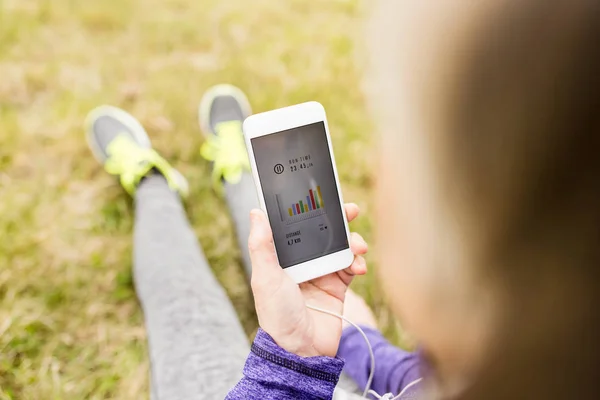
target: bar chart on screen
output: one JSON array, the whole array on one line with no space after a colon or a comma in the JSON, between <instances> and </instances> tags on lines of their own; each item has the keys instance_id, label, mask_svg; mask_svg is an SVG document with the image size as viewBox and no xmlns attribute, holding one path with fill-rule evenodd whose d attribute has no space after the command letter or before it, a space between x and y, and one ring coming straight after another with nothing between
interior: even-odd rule
<instances>
[{"instance_id":1,"label":"bar chart on screen","mask_svg":"<svg viewBox=\"0 0 600 400\"><path fill-rule=\"evenodd\" d=\"M308 189L308 192L297 200L289 204L282 199L282 195L278 194L275 196L278 204L281 220L282 221L289 225L296 223L326 214L325 204L323 200L320 186L316 186L315 188Z\"/></svg>"}]
</instances>

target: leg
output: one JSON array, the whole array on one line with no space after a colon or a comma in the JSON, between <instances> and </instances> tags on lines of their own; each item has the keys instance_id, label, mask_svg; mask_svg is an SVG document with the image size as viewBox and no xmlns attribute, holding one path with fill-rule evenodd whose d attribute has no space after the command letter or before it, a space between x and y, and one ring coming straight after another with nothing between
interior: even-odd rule
<instances>
[{"instance_id":1,"label":"leg","mask_svg":"<svg viewBox=\"0 0 600 400\"><path fill-rule=\"evenodd\" d=\"M156 400L179 399L222 399L241 377L242 368L249 349L246 336L239 323L236 314L225 293L213 275L198 245L197 240L187 221L183 208L176 193L170 190L163 177L156 175L146 178L136 192L136 222L134 240L134 267L136 290L143 307L149 339L152 374L152 388Z\"/></svg>"},{"instance_id":2,"label":"leg","mask_svg":"<svg viewBox=\"0 0 600 400\"><path fill-rule=\"evenodd\" d=\"M117 108L104 106L91 112L86 122L88 141L95 156L108 172L119 177L123 187L136 198L136 223L134 237L134 271L136 290L145 314L149 342L152 376L152 397L159 400L180 399L205 399L222 398L240 377L243 364L249 350L247 340L229 300L211 272L186 219L178 194L184 194L188 191L185 179L151 148L150 142L144 129L132 116Z\"/></svg>"},{"instance_id":3,"label":"leg","mask_svg":"<svg viewBox=\"0 0 600 400\"><path fill-rule=\"evenodd\" d=\"M213 164L213 178L217 187L223 185L227 204L233 220L246 274L249 278L251 274L251 266L247 244L249 233L249 214L251 209L259 207L255 186L252 177L249 173L250 167L242 131L242 122L251 112L249 101L241 90L228 84L222 84L210 88L203 97L199 107L199 120L201 129L205 137L205 142L201 150L201 155Z\"/></svg>"},{"instance_id":4,"label":"leg","mask_svg":"<svg viewBox=\"0 0 600 400\"><path fill-rule=\"evenodd\" d=\"M252 176L248 173L244 173L238 184L232 184L225 182L224 186L225 190L225 196L235 229L245 271L249 278L251 275L251 263L247 244L250 231L250 222L249 215L251 210L259 207L256 191Z\"/></svg>"}]
</instances>

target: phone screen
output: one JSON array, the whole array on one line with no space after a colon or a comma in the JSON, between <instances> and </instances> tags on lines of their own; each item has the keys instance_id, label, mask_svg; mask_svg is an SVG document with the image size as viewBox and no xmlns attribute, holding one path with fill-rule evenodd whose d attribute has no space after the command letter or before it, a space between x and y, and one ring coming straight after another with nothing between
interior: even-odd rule
<instances>
[{"instance_id":1,"label":"phone screen","mask_svg":"<svg viewBox=\"0 0 600 400\"><path fill-rule=\"evenodd\" d=\"M319 122L251 139L260 180L280 265L285 268L320 257L343 250L349 247L327 138L324 122Z\"/></svg>"}]
</instances>

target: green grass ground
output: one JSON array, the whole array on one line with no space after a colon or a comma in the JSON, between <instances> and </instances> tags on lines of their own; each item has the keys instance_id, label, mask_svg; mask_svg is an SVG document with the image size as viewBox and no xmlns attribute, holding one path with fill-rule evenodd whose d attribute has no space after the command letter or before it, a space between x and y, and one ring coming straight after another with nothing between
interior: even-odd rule
<instances>
[{"instance_id":1,"label":"green grass ground","mask_svg":"<svg viewBox=\"0 0 600 400\"><path fill-rule=\"evenodd\" d=\"M208 164L199 157L200 137L195 111L202 93L214 83L231 82L246 91L256 112L309 100L318 100L327 108L345 199L359 203L365 215L351 227L371 240L372 194L372 168L377 158L371 149L372 135L360 87L359 41L365 8L355 0L200 0L0 0L0 399L147 399L149 368L142 314L132 286L131 263L132 204L126 193L94 162L83 138L82 119L92 107L105 103L117 105L133 113L145 125L156 148L190 179L192 193L186 205L191 223L218 277L231 297L249 336L257 329L250 294L244 279L230 221L223 200L212 190ZM386 310L372 273L354 286L374 307L385 333L397 341L395 323Z\"/></svg>"}]
</instances>

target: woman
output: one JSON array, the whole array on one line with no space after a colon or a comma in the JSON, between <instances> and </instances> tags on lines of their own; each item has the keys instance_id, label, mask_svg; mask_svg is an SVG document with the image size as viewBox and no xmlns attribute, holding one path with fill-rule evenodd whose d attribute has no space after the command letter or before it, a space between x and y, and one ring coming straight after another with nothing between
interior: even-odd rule
<instances>
[{"instance_id":1,"label":"woman","mask_svg":"<svg viewBox=\"0 0 600 400\"><path fill-rule=\"evenodd\" d=\"M600 191L600 113L597 109L600 90L600 5L593 1L510 0L493 2L406 2L381 0L373 15L371 100L381 135L379 178L379 248L381 279L395 311L422 347L425 378L420 390L423 398L506 399L591 398L597 391L600 357L595 341L599 337ZM296 287L277 265L267 221L263 213L253 210L250 249L253 267L252 285L262 332L256 337L277 359L252 353L245 367L245 376L227 398L331 398L335 383L312 397L304 395L317 384L307 379L306 384L287 379L290 370L320 371L324 381L336 379L344 362L335 357L343 330L340 319L307 309L306 304L342 313L345 290L354 275L366 272L359 257L348 271Z\"/></svg>"}]
</instances>

